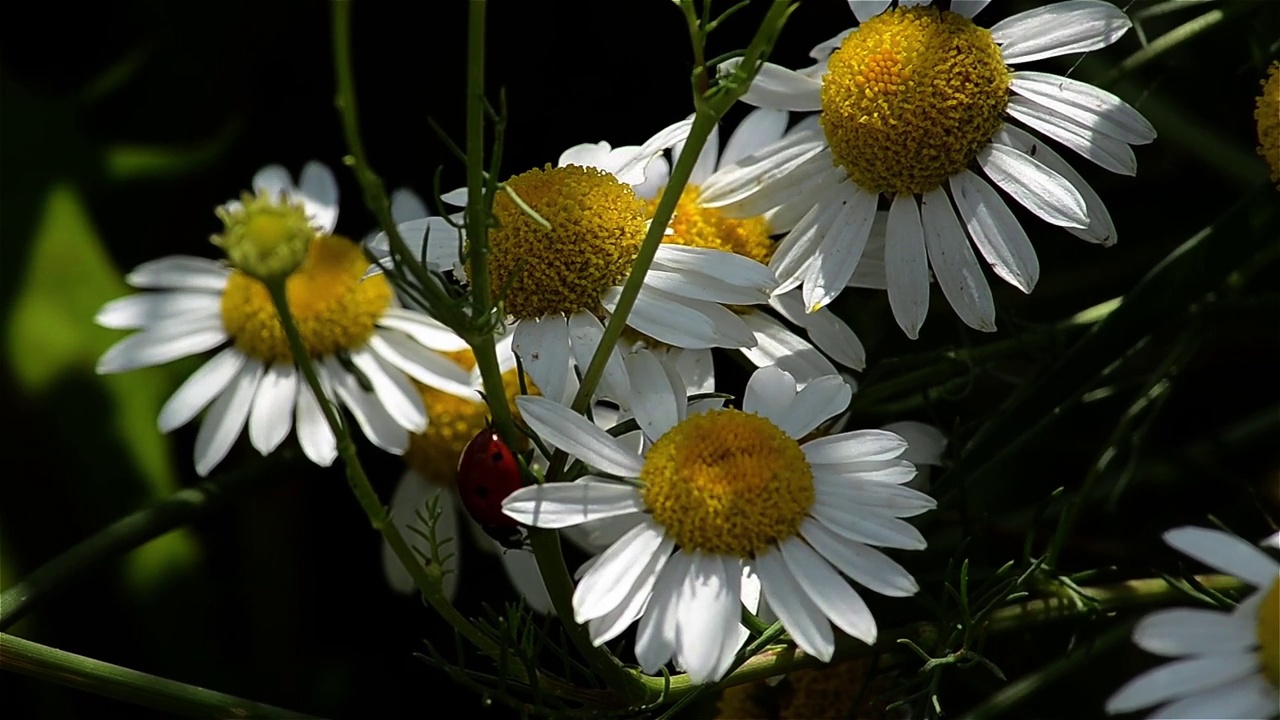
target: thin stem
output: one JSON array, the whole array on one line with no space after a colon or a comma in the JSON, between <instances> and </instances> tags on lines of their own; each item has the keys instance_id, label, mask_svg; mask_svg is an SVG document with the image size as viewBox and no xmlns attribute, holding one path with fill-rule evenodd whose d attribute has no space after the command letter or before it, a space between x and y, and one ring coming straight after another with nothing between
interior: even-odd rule
<instances>
[{"instance_id":1,"label":"thin stem","mask_svg":"<svg viewBox=\"0 0 1280 720\"><path fill-rule=\"evenodd\" d=\"M483 651L497 652L497 645L454 608L443 593L441 570L437 567L427 568L414 553L380 501L359 460L353 440L321 384L310 355L302 340L288 305L284 280L266 284L297 364L303 375L337 441L337 448L344 465L349 486L368 518L372 527L381 534L425 598L458 632Z\"/></svg>"},{"instance_id":2,"label":"thin stem","mask_svg":"<svg viewBox=\"0 0 1280 720\"><path fill-rule=\"evenodd\" d=\"M190 488L185 488L146 506L116 521L52 559L0 594L0 630L6 630L23 617L43 598L82 578L85 571L116 556L124 554L158 537L183 526L219 506L232 495L248 486L250 480L263 480L266 468L281 463L278 455L255 466L221 474Z\"/></svg>"},{"instance_id":3,"label":"thin stem","mask_svg":"<svg viewBox=\"0 0 1280 720\"><path fill-rule=\"evenodd\" d=\"M13 635L0 633L0 668L38 679L134 704L184 716L215 718L240 717L269 718L301 718L313 716L256 702L141 672L45 646Z\"/></svg>"}]
</instances>

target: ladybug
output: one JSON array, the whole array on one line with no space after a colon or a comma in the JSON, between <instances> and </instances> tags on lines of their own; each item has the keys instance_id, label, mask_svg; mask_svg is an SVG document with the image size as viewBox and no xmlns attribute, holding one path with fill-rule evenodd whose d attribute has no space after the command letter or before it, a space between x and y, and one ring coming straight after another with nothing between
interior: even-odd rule
<instances>
[{"instance_id":1,"label":"ladybug","mask_svg":"<svg viewBox=\"0 0 1280 720\"><path fill-rule=\"evenodd\" d=\"M509 495L522 486L520 468L515 456L509 447L492 428L486 428L473 437L465 447L460 457L457 474L457 489L463 504L469 514L488 535L508 549L517 549L524 546L520 523L502 512L502 502Z\"/></svg>"}]
</instances>

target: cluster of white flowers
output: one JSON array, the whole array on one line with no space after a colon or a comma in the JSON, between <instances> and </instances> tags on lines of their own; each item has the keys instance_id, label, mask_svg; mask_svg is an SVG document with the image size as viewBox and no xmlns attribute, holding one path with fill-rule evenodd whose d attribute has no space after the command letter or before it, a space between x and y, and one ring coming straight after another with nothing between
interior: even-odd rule
<instances>
[{"instance_id":1,"label":"cluster of white flowers","mask_svg":"<svg viewBox=\"0 0 1280 720\"><path fill-rule=\"evenodd\" d=\"M813 65L795 70L765 63L744 99L755 107L721 143L718 130L706 143L628 315L623 340L610 349L591 420L568 407L599 345L692 123L677 121L639 145L583 144L565 150L554 165L513 175L494 202L487 275L504 294L498 356L522 420L542 443L584 463L588 473L571 482L528 485L507 496L501 510L528 527L562 529L597 554L580 571L571 609L599 646L637 624L634 653L646 673L672 663L698 683L723 678L749 634L740 624L742 609L779 621L802 651L830 661L838 631L869 644L877 641L877 622L856 587L889 597L911 596L920 588L910 573L882 550L921 550L927 541L907 519L934 508L916 465L940 464L946 441L938 430L914 422L883 429L835 431L857 385L847 373L867 364L863 343L827 306L848 286L885 290L897 324L914 339L925 322L933 280L967 326L994 332L996 312L984 268L1029 294L1041 273L1034 248L1005 199L1089 242L1111 246L1118 234L1100 198L1070 165L1022 124L1113 173L1135 174L1133 146L1151 142L1156 132L1138 112L1111 93L1066 77L1010 67L1109 46L1131 27L1123 11L1102 0L1059 1L1009 17L987 29L973 22L987 0L952 0L944 11L925 0L850 0L855 25L812 49ZM295 185L284 168L266 167L251 182L256 195L223 207L228 233L276 233L292 210L314 231L305 258L285 282L287 301L327 397L317 398L302 379L265 285L250 274L213 260L182 255L144 263L126 277L142 293L110 302L96 318L105 327L137 330L104 353L98 372L121 372L222 348L174 392L158 417L161 432L171 431L206 411L195 444L195 469L204 476L226 457L247 424L250 445L265 456L294 430L304 456L326 467L338 454L321 402L343 406L374 446L406 457L408 470L392 500L392 517L405 528L433 497L440 508L438 539L458 532L454 496L459 453L487 420L478 371L464 339L408 301L375 266L390 257L387 235L373 232L362 244L337 236L338 186L328 168L312 162ZM1256 557L1242 564L1199 547L1226 543L1188 529L1169 534L1174 545L1257 586L1261 592L1230 615L1186 610L1152 616L1135 633L1144 649L1192 658L1139 678L1111 699L1111 712L1176 700L1161 712L1176 717L1275 715L1276 642L1262 637L1263 659L1250 655L1266 622L1275 633L1276 569ZM465 238L449 218L430 217L417 197L400 191L391 206L399 232L431 271L464 286L470 271ZM737 352L757 368L736 404L719 395L711 351ZM539 612L552 609L531 553L516 549L502 555L512 579ZM388 552L387 575L397 589L412 588L404 569ZM634 433L616 437L606 431L620 420L635 421ZM444 194L443 202L465 207L465 190Z\"/></svg>"}]
</instances>

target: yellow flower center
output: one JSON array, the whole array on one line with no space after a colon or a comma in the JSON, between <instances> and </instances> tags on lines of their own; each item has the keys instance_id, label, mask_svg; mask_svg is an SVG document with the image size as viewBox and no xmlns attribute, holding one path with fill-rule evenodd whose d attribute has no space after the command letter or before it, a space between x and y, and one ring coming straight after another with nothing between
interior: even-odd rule
<instances>
[{"instance_id":1,"label":"yellow flower center","mask_svg":"<svg viewBox=\"0 0 1280 720\"><path fill-rule=\"evenodd\" d=\"M870 191L889 193L922 193L936 188L971 161L1001 126L1011 76L989 32L960 15L930 7L909 7L881 14L861 24L831 57L821 90L821 124L836 161L860 187Z\"/></svg>"},{"instance_id":2,"label":"yellow flower center","mask_svg":"<svg viewBox=\"0 0 1280 720\"><path fill-rule=\"evenodd\" d=\"M646 230L645 205L628 186L604 171L576 166L548 167L513 176L506 184L527 205L550 224L549 230L504 193L499 192L492 206L497 226L490 233L491 254L489 264L493 287L500 291L506 287L505 309L517 318L538 318L550 313L569 314L580 311L600 311L600 297L607 288L620 284L628 274Z\"/></svg>"},{"instance_id":3,"label":"yellow flower center","mask_svg":"<svg viewBox=\"0 0 1280 720\"><path fill-rule=\"evenodd\" d=\"M670 224L671 234L663 237L664 243L726 251L750 258L762 264L768 264L775 248L767 222L761 216L745 219L726 218L719 210L702 207L699 202L700 188L688 184L682 193ZM657 203L656 199L649 203L647 216L651 217Z\"/></svg>"},{"instance_id":4,"label":"yellow flower center","mask_svg":"<svg viewBox=\"0 0 1280 720\"><path fill-rule=\"evenodd\" d=\"M1271 586L1263 600L1259 612L1257 629L1259 645L1259 661L1265 678L1275 687L1280 688L1280 579Z\"/></svg>"},{"instance_id":5,"label":"yellow flower center","mask_svg":"<svg viewBox=\"0 0 1280 720\"><path fill-rule=\"evenodd\" d=\"M392 299L392 289L383 275L376 275L361 281L370 263L358 244L340 236L317 236L310 242L304 262L285 281L289 308L298 326L303 343L314 358L360 347L367 341ZM225 330L242 353L268 363L292 361L292 354L267 288L262 282L239 270L230 275L222 297L221 310Z\"/></svg>"},{"instance_id":6,"label":"yellow flower center","mask_svg":"<svg viewBox=\"0 0 1280 720\"><path fill-rule=\"evenodd\" d=\"M734 409L720 409L687 418L657 440L647 454L641 475L643 500L654 517L682 548L724 555L747 557L795 534L814 500L812 472L799 445L766 418Z\"/></svg>"},{"instance_id":7,"label":"yellow flower center","mask_svg":"<svg viewBox=\"0 0 1280 720\"><path fill-rule=\"evenodd\" d=\"M283 278L298 268L306 257L309 244L317 234L308 221L301 203L291 203L282 198L243 193L238 206L216 208L215 213L223 222L225 227L224 233L212 235L211 241L223 249L234 267L254 277L268 280Z\"/></svg>"},{"instance_id":8,"label":"yellow flower center","mask_svg":"<svg viewBox=\"0 0 1280 720\"><path fill-rule=\"evenodd\" d=\"M407 465L429 482L447 487L454 486L459 459L467 443L486 426L489 416L488 408L477 392L473 398L465 398L431 388L415 382L422 396L429 420L426 433L411 435L409 448L404 457ZM514 399L520 394L518 372L514 369L503 374L504 387L510 405L515 413ZM468 349L454 353L443 353L469 372L475 365L474 356ZM526 380L526 386L530 394L537 394L536 388Z\"/></svg>"},{"instance_id":9,"label":"yellow flower center","mask_svg":"<svg viewBox=\"0 0 1280 720\"><path fill-rule=\"evenodd\" d=\"M1260 145L1258 151L1267 162L1271 170L1271 180L1280 184L1280 63L1273 63L1270 68L1268 77L1264 85L1263 94L1258 97L1255 114Z\"/></svg>"}]
</instances>

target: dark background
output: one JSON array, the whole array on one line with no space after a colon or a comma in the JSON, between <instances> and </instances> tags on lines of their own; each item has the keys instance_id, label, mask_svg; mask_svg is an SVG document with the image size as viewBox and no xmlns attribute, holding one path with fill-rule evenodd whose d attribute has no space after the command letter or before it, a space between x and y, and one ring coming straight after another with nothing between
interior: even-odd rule
<instances>
[{"instance_id":1,"label":"dark background","mask_svg":"<svg viewBox=\"0 0 1280 720\"><path fill-rule=\"evenodd\" d=\"M32 3L0 29L0 317L5 330L0 391L10 419L1 435L8 467L0 484L0 572L5 586L147 500L196 481L190 460L195 423L161 439L154 432L154 413L195 362L100 380L92 362L119 335L90 326L95 308L124 292L119 276L139 262L170 254L215 255L206 238L218 228L212 208L246 188L258 167L279 162L296 174L310 158L333 166L343 193L339 232L359 239L373 226L351 174L339 163L345 149L335 111L327 3L170 2ZM241 445L219 467L259 473L230 503L191 526L85 577L38 608L13 630L23 637L143 671L305 712L344 717L427 716L462 692L412 657L423 637L441 637L429 609L385 589L376 536L353 501L338 469L319 470L302 461L268 464ZM1229 9L1227 21L1107 86L1144 111L1162 134L1156 144L1138 149L1139 177L1115 177L1060 149L1106 200L1121 234L1114 249L1088 245L1035 221L1026 221L1045 273L1031 298L994 282L1003 339L1123 293L1173 248L1217 218L1247 190L1265 182L1266 169L1254 154L1253 102L1280 27L1275 5L1259 0L1204 5ZM669 1L608 3L493 2L489 14L488 87L506 89L510 120L503 172L514 173L554 160L565 147L590 140L632 145L693 110L687 88L689 54L681 17ZM427 196L438 166L446 189L462 183L462 171L427 124L430 117L462 143L466 2L358 3L353 16L362 128L371 162L391 188L408 184ZM1276 455L1267 429L1244 444L1210 455L1209 468L1186 465L1078 533L1083 563L1128 565L1142 575L1154 558L1175 567L1156 541L1158 530L1216 513L1255 533L1266 529L1260 511L1275 510ZM1219 315L1153 432L1149 453L1175 465L1180 449L1256 418L1280 398L1274 372L1278 343L1274 289ZM835 305L867 343L870 368L894 356L991 341L936 311L918 343L909 343L893 325L882 293L849 292ZM1076 481L1122 407L1103 403L1084 409L1049 444L1033 448L1011 472L1026 472L1029 500ZM0 677L8 716L149 716L122 704L8 674ZM960 432L993 413L1015 385L1053 357L1034 357L994 369L969 394L909 414ZM841 0L804 0L773 59L792 68L807 64L808 48L854 22ZM1132 667L1035 704L1040 717L1089 716ZM473 614L480 598L509 592L496 562L466 547L462 607ZM1069 637L1020 638L1004 650L1005 672L1013 679L1059 653ZM1022 530L1012 521L990 525L979 546L996 566L1019 552ZM1119 44L1085 58L1072 75L1090 81L1141 47L1132 31ZM755 2L714 39L713 54L744 45L764 7ZM399 460L370 449L362 455L385 498L402 469ZM1194 9L1150 20L1143 28L1153 38L1201 12ZM985 679L953 693L956 710L999 686ZM1038 3L1012 1L983 11L982 26ZM1063 73L1076 58L1057 58L1036 68ZM1275 288L1274 266L1254 280L1258 288Z\"/></svg>"}]
</instances>

